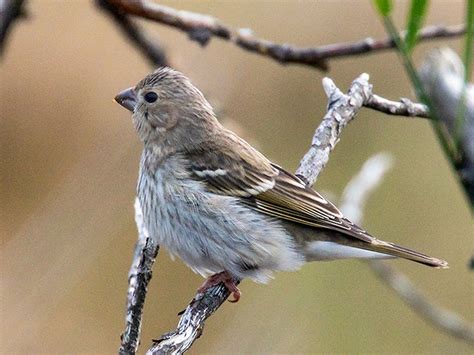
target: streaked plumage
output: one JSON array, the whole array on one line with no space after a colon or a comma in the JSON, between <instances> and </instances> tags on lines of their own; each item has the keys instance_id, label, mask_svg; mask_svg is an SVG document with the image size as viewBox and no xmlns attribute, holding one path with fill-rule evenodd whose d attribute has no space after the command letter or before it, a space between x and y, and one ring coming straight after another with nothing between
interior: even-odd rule
<instances>
[{"instance_id":1,"label":"streaked plumage","mask_svg":"<svg viewBox=\"0 0 474 355\"><path fill-rule=\"evenodd\" d=\"M274 271L298 269L305 261L334 259L348 257L365 258L400 257L435 267L447 267L446 262L373 237L344 217L336 207L294 175L274 164L238 136L222 127L215 117L211 107L202 94L180 73L168 68L162 68L148 76L135 87L118 95L116 100L133 112L133 120L138 134L144 145L137 191L145 222L151 236L168 249L170 253L179 257L194 270L206 276L224 271L237 278L250 278L264 283ZM157 94L157 102L147 102L144 98L149 91Z\"/></svg>"}]
</instances>

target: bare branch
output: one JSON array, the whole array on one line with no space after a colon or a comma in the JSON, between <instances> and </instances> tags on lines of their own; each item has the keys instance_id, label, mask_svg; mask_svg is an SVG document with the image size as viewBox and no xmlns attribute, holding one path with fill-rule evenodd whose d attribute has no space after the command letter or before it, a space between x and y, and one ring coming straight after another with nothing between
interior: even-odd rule
<instances>
[{"instance_id":1,"label":"bare branch","mask_svg":"<svg viewBox=\"0 0 474 355\"><path fill-rule=\"evenodd\" d=\"M433 304L405 275L386 263L378 260L368 261L368 263L371 269L383 283L389 286L396 294L401 299L415 312L422 317L430 324L451 335L474 344L474 325L470 324L463 318L453 312ZM365 208L365 204L369 196L381 182L385 174L391 167L391 157L385 153L380 153L370 158L363 166L357 175L353 177L346 187L343 193L342 200L341 209L346 216L356 223L361 224L363 217L363 212Z\"/></svg>"},{"instance_id":2,"label":"bare branch","mask_svg":"<svg viewBox=\"0 0 474 355\"><path fill-rule=\"evenodd\" d=\"M21 18L26 17L26 13L24 7L25 0L0 0L0 56L2 55L11 29L15 21Z\"/></svg>"},{"instance_id":3,"label":"bare branch","mask_svg":"<svg viewBox=\"0 0 474 355\"><path fill-rule=\"evenodd\" d=\"M399 102L391 101L372 93L372 85L368 83L369 75L364 73L354 80L347 95L344 94L337 88L332 80L328 78L323 78L323 86L329 101L328 110L322 122L318 127L313 137L311 147L301 161L296 173L300 177L306 180L309 185L313 185L322 170L328 162L330 153L334 148L338 141L343 129L355 116L362 106L393 115L401 115L423 117L428 117L428 109L424 104L413 103L407 99L403 99Z\"/></svg>"},{"instance_id":4,"label":"bare branch","mask_svg":"<svg viewBox=\"0 0 474 355\"><path fill-rule=\"evenodd\" d=\"M380 280L391 288L397 295L401 299L415 312L426 320L430 324L451 335L474 345L474 325L471 324L457 314L434 304L424 295L422 291L417 288L405 275L387 264L380 261L369 261L370 267Z\"/></svg>"},{"instance_id":5,"label":"bare branch","mask_svg":"<svg viewBox=\"0 0 474 355\"><path fill-rule=\"evenodd\" d=\"M176 330L165 334L159 339L154 341L153 346L148 350L147 354L180 354L188 350L194 342L202 334L205 320L215 312L229 296L231 294L224 285L219 285L209 289L204 293L198 293L183 313ZM235 280L237 284L240 282Z\"/></svg>"},{"instance_id":6,"label":"bare branch","mask_svg":"<svg viewBox=\"0 0 474 355\"><path fill-rule=\"evenodd\" d=\"M384 176L393 167L393 158L389 153L383 152L374 155L367 160L360 169L358 173L354 176L352 178L346 186L342 194L340 208L344 215L357 224L362 224L364 209L365 211L365 205L371 194L381 183Z\"/></svg>"},{"instance_id":7,"label":"bare branch","mask_svg":"<svg viewBox=\"0 0 474 355\"><path fill-rule=\"evenodd\" d=\"M374 94L364 103L364 106L390 115L395 115L413 117L429 118L429 110L427 106L423 104L418 103L414 103L410 100L406 98L401 98L399 102L392 101L379 96Z\"/></svg>"},{"instance_id":8,"label":"bare branch","mask_svg":"<svg viewBox=\"0 0 474 355\"><path fill-rule=\"evenodd\" d=\"M250 29L234 29L211 16L185 11L180 11L173 8L157 4L147 0L107 0L126 13L174 27L188 34L191 40L196 41L202 45L206 45L213 36L230 42L242 48L254 53L271 58L282 64L299 64L311 66L324 71L328 69L327 59L365 54L394 48L395 44L390 38L379 40L368 38L355 42L333 44L316 47L302 48L287 44L280 44L256 37ZM465 32L465 25L458 25L449 27L437 26L426 27L421 30L419 36L419 41L462 36Z\"/></svg>"},{"instance_id":9,"label":"bare branch","mask_svg":"<svg viewBox=\"0 0 474 355\"><path fill-rule=\"evenodd\" d=\"M167 6L157 4L153 2L145 0L111 0L109 1L127 13L140 17L158 22L181 30L187 33L191 39L196 41L203 45L207 44L213 35L214 36L229 40L231 37L231 30L225 25L218 20L210 16L184 11L180 11Z\"/></svg>"},{"instance_id":10,"label":"bare branch","mask_svg":"<svg viewBox=\"0 0 474 355\"><path fill-rule=\"evenodd\" d=\"M336 86L332 80L328 78L323 78L323 87L329 100L328 110L321 123L316 130L312 140L311 147L301 160L296 172L297 175L306 181L308 185L313 185L321 172L329 160L329 156L337 143L344 127L352 120L363 105L372 94L372 86L368 83L369 75L364 73L353 81L347 95L342 93Z\"/></svg>"},{"instance_id":11,"label":"bare branch","mask_svg":"<svg viewBox=\"0 0 474 355\"><path fill-rule=\"evenodd\" d=\"M126 327L121 337L121 345L119 350L119 354L135 354L139 344L141 325L141 321L148 284L152 276L152 268L159 250L159 246L154 243L147 230L144 225L142 212L138 198L135 201L135 219L138 231L138 238L132 264L129 273L129 286L127 298L126 323Z\"/></svg>"},{"instance_id":12,"label":"bare branch","mask_svg":"<svg viewBox=\"0 0 474 355\"><path fill-rule=\"evenodd\" d=\"M108 15L131 43L137 47L137 48L154 67L161 66L170 66L166 56L165 52L156 40L152 41L140 26L130 19L128 15L122 10L112 4L110 0L95 0L96 5Z\"/></svg>"},{"instance_id":13,"label":"bare branch","mask_svg":"<svg viewBox=\"0 0 474 355\"><path fill-rule=\"evenodd\" d=\"M318 47L323 54L323 58L333 58L342 57L365 54L396 48L394 41L390 38L380 39L378 40L368 36L367 38L354 42L339 43ZM465 25L461 24L460 25L448 26L428 26L421 29L419 33L419 40L423 41L457 37L461 36L466 33L466 29ZM401 39L405 37L406 31L401 31L400 35Z\"/></svg>"}]
</instances>

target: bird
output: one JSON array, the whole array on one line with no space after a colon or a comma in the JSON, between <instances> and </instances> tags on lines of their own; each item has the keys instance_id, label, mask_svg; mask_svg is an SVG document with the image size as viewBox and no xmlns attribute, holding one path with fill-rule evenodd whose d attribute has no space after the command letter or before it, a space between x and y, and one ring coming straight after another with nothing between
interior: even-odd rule
<instances>
[{"instance_id":1,"label":"bird","mask_svg":"<svg viewBox=\"0 0 474 355\"><path fill-rule=\"evenodd\" d=\"M207 278L198 291L202 292L219 283L224 284L236 303L242 294L237 286L241 279L250 279L259 283L267 283L276 271L297 271L305 262L353 258L366 259L401 258L437 268L448 268L447 262L392 243L378 239L345 217L337 207L309 186L303 180L271 161L243 139L223 126L217 119L213 109L200 90L183 73L168 67L161 67L144 77L136 86L121 91L114 100L132 113L132 120L137 134L143 145L137 187L137 196L145 227L153 240L166 248L172 257L178 257L194 271Z\"/></svg>"}]
</instances>

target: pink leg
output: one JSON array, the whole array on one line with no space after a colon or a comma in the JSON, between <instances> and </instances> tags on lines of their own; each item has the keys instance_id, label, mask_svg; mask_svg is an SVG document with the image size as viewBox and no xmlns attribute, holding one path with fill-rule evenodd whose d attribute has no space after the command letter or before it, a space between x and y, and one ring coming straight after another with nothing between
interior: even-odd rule
<instances>
[{"instance_id":1,"label":"pink leg","mask_svg":"<svg viewBox=\"0 0 474 355\"><path fill-rule=\"evenodd\" d=\"M222 282L226 287L232 294L233 298L230 302L235 303L239 301L241 293L233 279L231 275L226 271L221 272L208 277L201 287L198 290L199 293L204 293L208 289Z\"/></svg>"}]
</instances>

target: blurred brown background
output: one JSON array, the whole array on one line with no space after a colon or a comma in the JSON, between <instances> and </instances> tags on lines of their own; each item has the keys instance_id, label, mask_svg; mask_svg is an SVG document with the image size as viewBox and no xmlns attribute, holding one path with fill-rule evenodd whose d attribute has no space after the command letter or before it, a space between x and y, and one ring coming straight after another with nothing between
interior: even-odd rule
<instances>
[{"instance_id":1,"label":"blurred brown background","mask_svg":"<svg viewBox=\"0 0 474 355\"><path fill-rule=\"evenodd\" d=\"M114 353L118 348L120 334L123 328L127 275L136 236L133 207L138 164L141 147L131 124L130 114L111 100L120 89L133 85L153 68L128 44L110 21L85 0L29 0L30 18L16 25L0 66L1 80L1 298L1 353ZM226 304L209 320L203 336L189 353L468 353L471 347L429 326L377 280L361 261L307 264L300 272L281 274L265 287L245 280L242 285L243 297L237 305ZM437 303L473 319L473 273L466 268L473 246L473 222L465 199L426 120L391 117L364 109L347 129L316 187L338 197L347 182L369 156L382 150L393 153L397 164L369 202L363 225L375 235L449 260L450 270L435 270L405 261L393 261ZM225 122L274 160L292 171L309 145L312 133L325 112L326 100L320 82L325 74L305 66L282 66L214 38L204 50L180 32L151 23L145 27L165 44L172 63L193 80L219 109ZM264 38L306 46L358 40L367 36L386 37L369 1L229 2L181 1L163 3L184 9L210 14L235 27L248 27ZM157 336L175 327L178 315L203 280L162 250L156 263L144 315L141 351ZM328 74L343 90L360 72L369 72L377 94L395 99L401 96L414 96L396 55L390 51L374 55L333 60ZM458 24L465 18L463 1L432 1L427 24ZM428 42L417 47L415 57L418 63L431 47L448 44L460 52L461 40ZM403 25L408 2L397 2L397 23Z\"/></svg>"}]
</instances>

